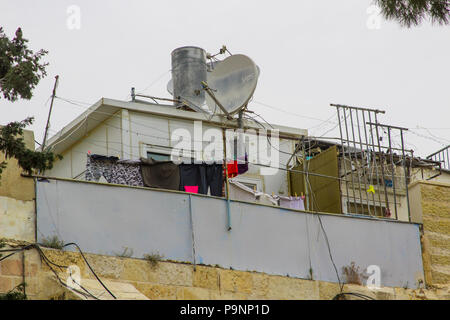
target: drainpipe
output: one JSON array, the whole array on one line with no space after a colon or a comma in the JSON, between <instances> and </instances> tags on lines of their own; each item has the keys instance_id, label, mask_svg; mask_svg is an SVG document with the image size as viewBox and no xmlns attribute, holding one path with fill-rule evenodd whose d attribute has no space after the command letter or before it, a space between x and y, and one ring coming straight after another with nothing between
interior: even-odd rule
<instances>
[{"instance_id":1,"label":"drainpipe","mask_svg":"<svg viewBox=\"0 0 450 320\"><path fill-rule=\"evenodd\" d=\"M223 138L224 158L225 173L226 185L226 200L227 220L227 231L229 231L232 229L231 224L230 205L229 189L228 172L227 164L226 151L226 139L225 128L223 128Z\"/></svg>"}]
</instances>

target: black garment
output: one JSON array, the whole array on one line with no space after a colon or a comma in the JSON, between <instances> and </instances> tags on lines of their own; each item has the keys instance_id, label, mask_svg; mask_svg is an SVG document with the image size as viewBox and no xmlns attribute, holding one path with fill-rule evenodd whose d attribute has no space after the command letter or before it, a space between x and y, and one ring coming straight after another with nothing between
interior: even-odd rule
<instances>
[{"instance_id":1,"label":"black garment","mask_svg":"<svg viewBox=\"0 0 450 320\"><path fill-rule=\"evenodd\" d=\"M208 194L208 187L210 190L210 195L222 197L223 173L222 164L179 164L180 174L180 190L185 191L184 186L199 186L198 193L203 194Z\"/></svg>"},{"instance_id":2,"label":"black garment","mask_svg":"<svg viewBox=\"0 0 450 320\"><path fill-rule=\"evenodd\" d=\"M179 167L171 161L159 161L152 159L141 158L141 172L143 180L145 186L150 187L162 188L163 189L178 190L180 183L180 178Z\"/></svg>"},{"instance_id":3,"label":"black garment","mask_svg":"<svg viewBox=\"0 0 450 320\"><path fill-rule=\"evenodd\" d=\"M208 187L209 186L211 195L214 196L222 197L223 183L223 166L220 164L212 164L210 165L204 165L205 169L206 177L206 190L205 194L207 193Z\"/></svg>"},{"instance_id":4,"label":"black garment","mask_svg":"<svg viewBox=\"0 0 450 320\"><path fill-rule=\"evenodd\" d=\"M115 161L119 160L119 158L114 156L106 156L97 154L93 154L89 156L91 157L90 158L94 160L102 160Z\"/></svg>"}]
</instances>

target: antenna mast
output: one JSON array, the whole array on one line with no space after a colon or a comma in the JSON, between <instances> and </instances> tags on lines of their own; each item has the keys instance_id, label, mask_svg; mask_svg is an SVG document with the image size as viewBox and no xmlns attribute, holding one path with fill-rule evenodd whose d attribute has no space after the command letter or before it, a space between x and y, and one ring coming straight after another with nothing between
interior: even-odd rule
<instances>
[{"instance_id":1,"label":"antenna mast","mask_svg":"<svg viewBox=\"0 0 450 320\"><path fill-rule=\"evenodd\" d=\"M55 81L53 90L51 103L49 111L48 117L44 134L43 142L41 148L42 151L44 151L47 135L49 127L50 118L52 110L54 99L55 98L57 85L58 85L59 75L56 75L55 77Z\"/></svg>"}]
</instances>

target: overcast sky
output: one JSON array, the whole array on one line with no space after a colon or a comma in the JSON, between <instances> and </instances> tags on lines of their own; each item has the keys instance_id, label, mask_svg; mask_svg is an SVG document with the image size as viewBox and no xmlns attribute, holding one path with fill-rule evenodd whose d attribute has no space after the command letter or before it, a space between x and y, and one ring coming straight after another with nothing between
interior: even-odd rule
<instances>
[{"instance_id":1,"label":"overcast sky","mask_svg":"<svg viewBox=\"0 0 450 320\"><path fill-rule=\"evenodd\" d=\"M35 123L32 128L38 141L42 141L55 74L61 76L57 96L81 102L82 108L56 99L51 120L51 136L65 126L91 104L103 97L128 100L131 87L155 96L170 97L165 87L170 78L171 50L181 46L192 45L202 47L208 52L216 53L224 43L232 53L242 53L252 58L260 66L261 73L250 109L259 113L270 122L309 129L312 135L319 136L336 126L336 110L328 105L334 103L379 108L387 111L378 119L383 123L411 128L406 138L410 148L414 148L418 155L425 156L450 143L450 28L425 23L419 27L408 29L378 17L371 10L372 0L244 1L110 1L49 1L1 0L0 5L0 25L10 37L20 26L32 49L44 48L49 51L46 61L50 63L47 76L38 85L31 100L12 103L0 98L1 124L35 115ZM74 17L75 11L67 12L72 4L80 8L80 25L78 30ZM337 127L325 136L340 136ZM266 104L285 111L278 111L255 102Z\"/></svg>"}]
</instances>

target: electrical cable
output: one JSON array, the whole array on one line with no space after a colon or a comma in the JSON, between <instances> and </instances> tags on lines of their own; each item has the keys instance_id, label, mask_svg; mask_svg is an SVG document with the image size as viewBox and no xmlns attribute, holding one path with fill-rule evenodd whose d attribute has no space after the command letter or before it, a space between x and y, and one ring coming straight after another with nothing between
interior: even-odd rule
<instances>
[{"instance_id":1,"label":"electrical cable","mask_svg":"<svg viewBox=\"0 0 450 320\"><path fill-rule=\"evenodd\" d=\"M4 260L11 256L15 254L31 248L35 248L38 252L43 260L55 275L60 283L64 286L76 292L86 296L87 295L74 288L70 287L65 283L61 280L59 276L52 266L58 267L60 269L67 269L68 266L59 265L51 261L44 253L40 247L41 245L37 243L33 243L22 247L19 249L13 248L15 249L4 249L0 250L0 252L9 252L13 251L12 253L0 258L0 261ZM63 248L72 245L76 246L81 255L91 271L95 277L107 292L115 299L117 299L111 292L104 284L97 275L93 269L90 265L82 251L76 243L68 243L62 246ZM75 281L74 282L90 296L97 300L99 299L92 294L86 289Z\"/></svg>"},{"instance_id":2,"label":"electrical cable","mask_svg":"<svg viewBox=\"0 0 450 320\"><path fill-rule=\"evenodd\" d=\"M41 257L55 275L60 283L64 286L81 294L85 297L85 294L81 292L80 293L77 289L68 287L59 277L55 270L53 269L51 265L54 265L60 268L68 268L65 266L61 266L54 263L49 260L45 255L40 248L38 244L32 244L24 246L22 248L18 249L7 249L0 251L2 252L15 251L10 254L6 256L1 258L0 261L1 261L15 254L31 248L35 248L37 250ZM94 298L96 298L95 296L89 293L86 289L81 286L79 286Z\"/></svg>"},{"instance_id":3,"label":"electrical cable","mask_svg":"<svg viewBox=\"0 0 450 320\"><path fill-rule=\"evenodd\" d=\"M344 284L342 283L341 282L338 270L335 263L333 258L329 241L328 237L319 214L317 214L318 219L326 242L330 258L330 259L335 270L341 293L342 293ZM321 210L320 209L317 203L314 192L313 193L312 187L310 183L308 175L309 166L307 163L307 172L305 176L311 192L313 201L315 204L317 208L317 210Z\"/></svg>"},{"instance_id":4,"label":"electrical cable","mask_svg":"<svg viewBox=\"0 0 450 320\"><path fill-rule=\"evenodd\" d=\"M351 295L356 296L363 299L364 300L377 300L369 296L363 294L351 292L342 292L338 294L331 300L341 300L338 298L343 297L346 295Z\"/></svg>"},{"instance_id":5,"label":"electrical cable","mask_svg":"<svg viewBox=\"0 0 450 320\"><path fill-rule=\"evenodd\" d=\"M72 242L73 243L68 243L64 245L63 244L63 248L69 246L75 246L78 250L86 263L91 271L95 277L100 283L107 292L115 299L117 299L115 295L109 290L99 278L90 265L83 253L79 246L76 243Z\"/></svg>"}]
</instances>

